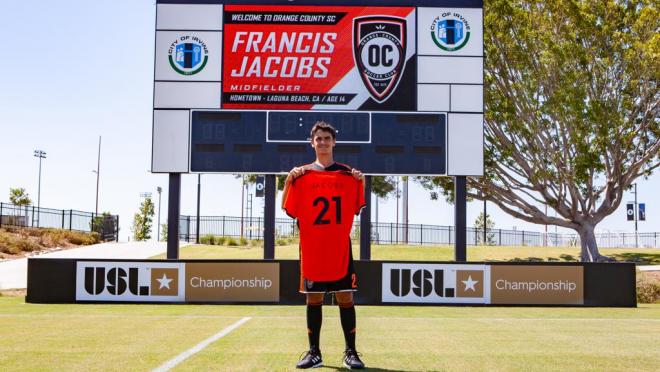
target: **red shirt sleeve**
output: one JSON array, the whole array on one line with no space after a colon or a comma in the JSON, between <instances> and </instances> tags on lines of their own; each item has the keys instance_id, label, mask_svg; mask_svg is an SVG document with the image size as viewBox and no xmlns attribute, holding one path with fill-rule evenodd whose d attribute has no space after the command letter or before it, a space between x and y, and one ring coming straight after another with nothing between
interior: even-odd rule
<instances>
[{"instance_id":1,"label":"red shirt sleeve","mask_svg":"<svg viewBox=\"0 0 660 372\"><path fill-rule=\"evenodd\" d=\"M285 199L284 205L284 209L287 214L294 219L298 217L298 201L299 197L297 195L297 188L295 180L289 186L287 193L283 196Z\"/></svg>"}]
</instances>

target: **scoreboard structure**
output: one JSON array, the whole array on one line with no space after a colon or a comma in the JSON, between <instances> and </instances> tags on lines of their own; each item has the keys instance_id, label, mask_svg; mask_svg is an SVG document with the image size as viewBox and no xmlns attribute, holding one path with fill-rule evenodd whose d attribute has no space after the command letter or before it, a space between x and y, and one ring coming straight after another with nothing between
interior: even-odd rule
<instances>
[{"instance_id":1,"label":"scoreboard structure","mask_svg":"<svg viewBox=\"0 0 660 372\"><path fill-rule=\"evenodd\" d=\"M479 176L483 174L483 20L482 1L465 0L413 1L328 1L300 0L288 1L158 0L156 20L152 173L249 173L272 174L288 172L293 166L313 161L314 153L309 143L309 130L317 120L325 120L338 129L336 159L351 165L370 175L426 175Z\"/></svg>"}]
</instances>

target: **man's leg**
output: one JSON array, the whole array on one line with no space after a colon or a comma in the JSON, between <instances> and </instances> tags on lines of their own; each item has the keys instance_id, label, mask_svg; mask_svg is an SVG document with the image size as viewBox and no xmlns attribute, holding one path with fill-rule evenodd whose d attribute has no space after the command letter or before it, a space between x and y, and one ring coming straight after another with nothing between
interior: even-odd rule
<instances>
[{"instance_id":1,"label":"man's leg","mask_svg":"<svg viewBox=\"0 0 660 372\"><path fill-rule=\"evenodd\" d=\"M349 349L355 350L356 324L356 316L355 307L353 301L353 292L335 292L335 298L338 304L340 313L340 318L346 344L346 348Z\"/></svg>"},{"instance_id":2,"label":"man's leg","mask_svg":"<svg viewBox=\"0 0 660 372\"><path fill-rule=\"evenodd\" d=\"M308 335L310 350L320 350L320 333L322 322L322 308L324 293L308 293L306 296L306 300L307 306L306 311Z\"/></svg>"},{"instance_id":3,"label":"man's leg","mask_svg":"<svg viewBox=\"0 0 660 372\"><path fill-rule=\"evenodd\" d=\"M340 315L341 323L344 334L346 344L346 348L343 360L344 366L350 369L364 369L364 364L360 359L355 347L356 329L356 315L352 292L335 292L335 297L338 303L340 310Z\"/></svg>"},{"instance_id":4,"label":"man's leg","mask_svg":"<svg viewBox=\"0 0 660 372\"><path fill-rule=\"evenodd\" d=\"M322 306L324 293L308 293L306 296L307 307L306 309L309 346L309 350L305 353L297 364L295 368L304 369L320 367L323 365L320 349L320 332L322 321Z\"/></svg>"}]
</instances>

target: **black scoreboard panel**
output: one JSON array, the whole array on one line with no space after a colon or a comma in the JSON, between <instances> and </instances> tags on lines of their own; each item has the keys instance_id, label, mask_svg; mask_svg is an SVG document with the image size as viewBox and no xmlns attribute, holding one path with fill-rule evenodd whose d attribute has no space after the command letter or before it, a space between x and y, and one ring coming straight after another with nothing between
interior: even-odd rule
<instances>
[{"instance_id":1,"label":"black scoreboard panel","mask_svg":"<svg viewBox=\"0 0 660 372\"><path fill-rule=\"evenodd\" d=\"M366 112L327 112L299 111L269 111L267 124L268 132L268 141L289 142L310 142L310 130L317 121L324 121L331 124L337 131L338 138L342 143L351 142L363 142L368 143L370 140L370 114Z\"/></svg>"},{"instance_id":2,"label":"black scoreboard panel","mask_svg":"<svg viewBox=\"0 0 660 372\"><path fill-rule=\"evenodd\" d=\"M334 150L334 160L354 166L367 174L441 175L446 173L446 115L442 113L391 113L291 111L193 111L191 134L191 171L202 173L253 173L268 174L288 172L293 167L314 161L315 155L309 141L310 130L316 121L323 120L333 125L338 131L337 144Z\"/></svg>"}]
</instances>

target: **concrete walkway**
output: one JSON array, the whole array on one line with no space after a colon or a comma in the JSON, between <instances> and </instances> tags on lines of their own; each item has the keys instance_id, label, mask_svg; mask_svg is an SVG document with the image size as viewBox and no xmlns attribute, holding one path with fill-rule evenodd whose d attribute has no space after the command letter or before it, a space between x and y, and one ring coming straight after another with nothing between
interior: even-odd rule
<instances>
[{"instance_id":1,"label":"concrete walkway","mask_svg":"<svg viewBox=\"0 0 660 372\"><path fill-rule=\"evenodd\" d=\"M73 258L96 259L146 259L166 252L167 246L165 242L126 242L118 243L112 242L53 252L32 256L40 258ZM27 258L23 258L0 262L0 290L9 289L23 289L27 287ZM180 246L187 245L188 243L181 242Z\"/></svg>"}]
</instances>

